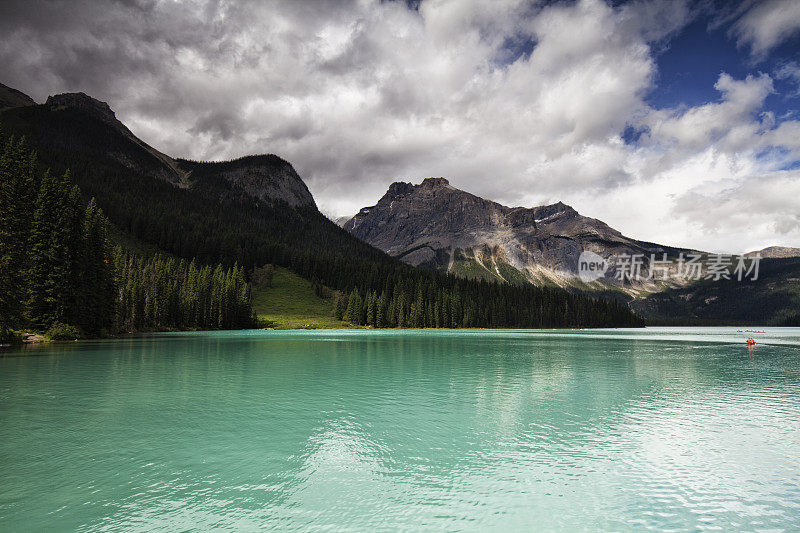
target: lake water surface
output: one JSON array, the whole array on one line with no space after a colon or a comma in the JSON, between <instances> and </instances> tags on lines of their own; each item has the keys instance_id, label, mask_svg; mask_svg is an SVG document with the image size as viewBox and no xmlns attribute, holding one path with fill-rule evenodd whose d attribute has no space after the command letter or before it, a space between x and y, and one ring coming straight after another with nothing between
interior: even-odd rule
<instances>
[{"instance_id":1,"label":"lake water surface","mask_svg":"<svg viewBox=\"0 0 800 533\"><path fill-rule=\"evenodd\" d=\"M212 332L150 335L128 339L50 345L26 352L29 356L0 358L0 531L104 531L209 529L458 530L796 530L800 525L800 329L767 329L752 352L735 328L650 328L631 331L422 331Z\"/></svg>"}]
</instances>

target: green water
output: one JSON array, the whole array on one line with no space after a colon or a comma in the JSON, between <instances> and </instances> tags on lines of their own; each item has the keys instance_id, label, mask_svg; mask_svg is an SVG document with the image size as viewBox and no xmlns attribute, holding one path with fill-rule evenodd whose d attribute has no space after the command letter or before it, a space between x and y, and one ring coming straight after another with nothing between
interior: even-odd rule
<instances>
[{"instance_id":1,"label":"green water","mask_svg":"<svg viewBox=\"0 0 800 533\"><path fill-rule=\"evenodd\" d=\"M732 327L578 332L507 331L387 332L234 332L154 335L130 339L53 345L27 352L30 356L0 358L0 531L102 531L214 529L451 530L796 530L800 525L800 329L768 329L751 353Z\"/></svg>"}]
</instances>

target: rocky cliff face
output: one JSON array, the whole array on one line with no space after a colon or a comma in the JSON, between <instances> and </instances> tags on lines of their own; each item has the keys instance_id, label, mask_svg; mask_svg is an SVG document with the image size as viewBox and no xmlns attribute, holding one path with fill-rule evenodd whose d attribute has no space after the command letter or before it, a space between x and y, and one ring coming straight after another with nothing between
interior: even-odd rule
<instances>
[{"instance_id":1,"label":"rocky cliff face","mask_svg":"<svg viewBox=\"0 0 800 533\"><path fill-rule=\"evenodd\" d=\"M344 225L345 229L361 239L412 265L445 270L465 276L542 283L571 284L577 276L579 255L585 250L592 251L605 258L613 255L662 253L677 254L680 250L630 239L598 220L583 216L566 204L560 203L532 208L508 207L455 188L444 178L428 178L418 185L401 182L393 183L375 206L364 208ZM614 285L614 272L611 268L604 279Z\"/></svg>"},{"instance_id":2,"label":"rocky cliff face","mask_svg":"<svg viewBox=\"0 0 800 533\"><path fill-rule=\"evenodd\" d=\"M179 168L188 172L188 177L195 186L216 187L222 190L230 187L228 194L242 194L264 201L281 201L295 207L308 207L316 209L316 205L312 195L303 181L293 168L291 164L277 156L269 155L249 156L226 162L192 162L183 160L179 161Z\"/></svg>"}]
</instances>

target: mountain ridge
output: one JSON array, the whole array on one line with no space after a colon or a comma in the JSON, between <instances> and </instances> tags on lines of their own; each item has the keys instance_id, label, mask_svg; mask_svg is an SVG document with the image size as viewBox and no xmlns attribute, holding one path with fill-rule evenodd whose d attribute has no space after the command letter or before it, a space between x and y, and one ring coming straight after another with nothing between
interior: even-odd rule
<instances>
[{"instance_id":1,"label":"mountain ridge","mask_svg":"<svg viewBox=\"0 0 800 533\"><path fill-rule=\"evenodd\" d=\"M117 163L133 171L146 174L181 188L188 188L199 185L220 195L247 197L261 201L281 201L293 206L316 208L316 204L306 185L295 171L291 164L273 153L239 158L233 164L229 161L197 162L172 157L156 149L140 139L121 122L108 104L81 92L50 95L44 104L37 104L27 97L28 104L4 108L4 119L36 141L41 142L48 137L58 137L53 144L69 158L69 152L80 152L82 156L114 159ZM69 127L75 139L61 133ZM75 131L75 123L84 126Z\"/></svg>"}]
</instances>

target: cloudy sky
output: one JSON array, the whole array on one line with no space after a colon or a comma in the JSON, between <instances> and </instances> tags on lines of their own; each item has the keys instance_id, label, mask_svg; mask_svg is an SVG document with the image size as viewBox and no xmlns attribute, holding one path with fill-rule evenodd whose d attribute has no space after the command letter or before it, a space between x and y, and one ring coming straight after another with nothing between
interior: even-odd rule
<instances>
[{"instance_id":1,"label":"cloudy sky","mask_svg":"<svg viewBox=\"0 0 800 533\"><path fill-rule=\"evenodd\" d=\"M255 153L276 153L293 163L326 214L339 217L375 203L391 183L442 175L457 187L508 205L534 206L561 200L635 238L714 251L740 252L769 245L800 246L800 1L612 1L431 0L413 1L342 0L224 1L124 0L110 1L4 0L0 5L0 81L42 101L50 94L80 90L107 102L135 134L169 155L205 160L224 159Z\"/></svg>"}]
</instances>

